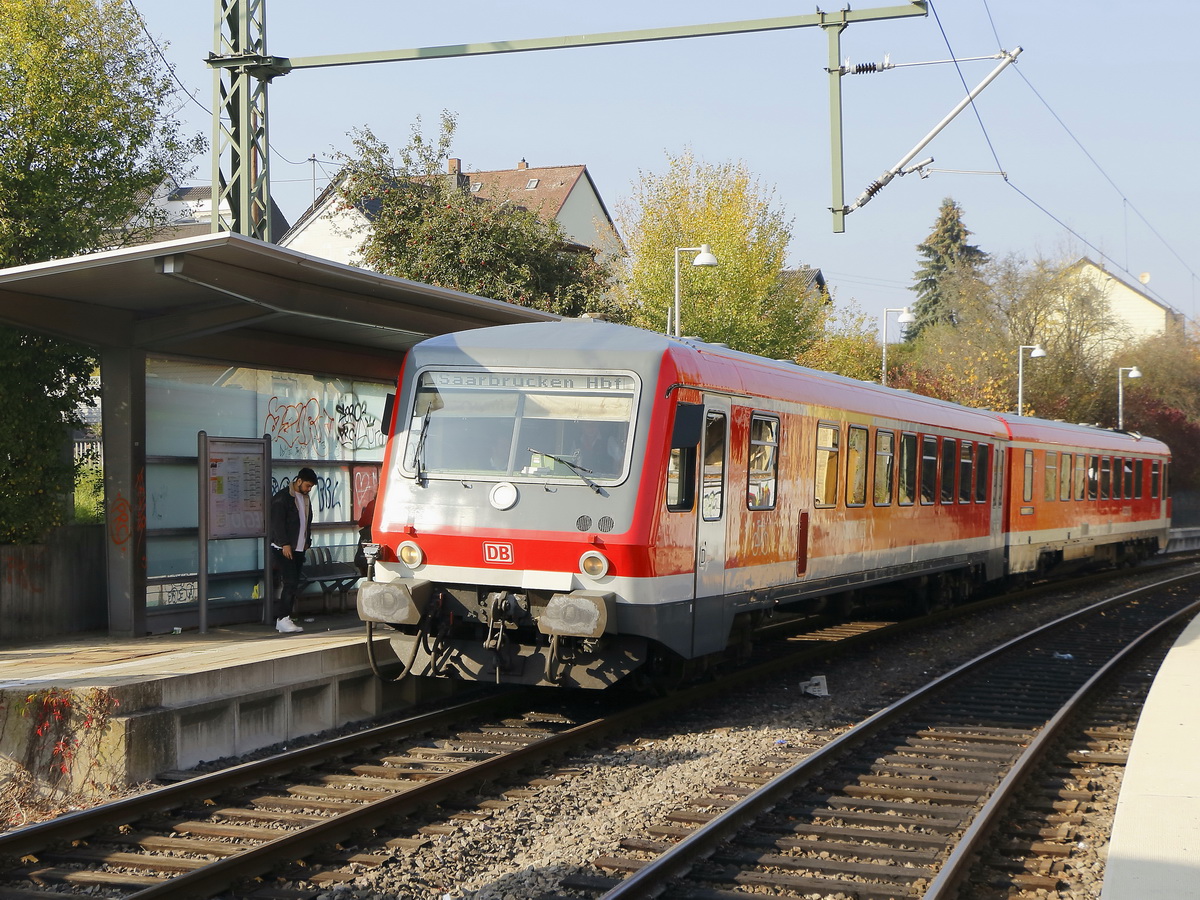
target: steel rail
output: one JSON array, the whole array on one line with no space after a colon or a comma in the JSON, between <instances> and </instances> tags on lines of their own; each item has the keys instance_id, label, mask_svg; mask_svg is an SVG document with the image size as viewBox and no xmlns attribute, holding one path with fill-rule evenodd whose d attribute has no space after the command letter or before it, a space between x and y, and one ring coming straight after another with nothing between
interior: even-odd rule
<instances>
[{"instance_id":1,"label":"steel rail","mask_svg":"<svg viewBox=\"0 0 1200 900\"><path fill-rule=\"evenodd\" d=\"M1006 806L1026 782L1033 770L1071 719L1099 690L1108 677L1121 665L1180 619L1193 616L1200 610L1200 600L1190 605L1157 623L1130 642L1090 677L1045 725L1005 776L960 838L923 895L923 900L947 900L952 897L971 866L976 851L989 836Z\"/></svg>"},{"instance_id":2,"label":"steel rail","mask_svg":"<svg viewBox=\"0 0 1200 900\"><path fill-rule=\"evenodd\" d=\"M567 730L525 748L499 756L329 819L280 836L188 873L173 876L162 883L127 895L130 900L212 896L240 880L260 876L278 865L281 859L295 860L306 853L443 799L471 784L487 781L532 763L534 759L566 752L573 747L631 727L642 719L668 715L693 702L761 680L766 675L855 646L861 646L915 627L910 619L829 642L814 643L796 651L725 674L722 680L683 689ZM475 714L497 715L506 705L515 707L528 696L528 691L511 691L498 698L495 694L362 732L244 764L0 835L0 855L17 856L38 851L51 844L85 838L104 828L128 824L136 819L249 785L269 777L324 762L388 740L455 723Z\"/></svg>"},{"instance_id":3,"label":"steel rail","mask_svg":"<svg viewBox=\"0 0 1200 900\"><path fill-rule=\"evenodd\" d=\"M518 704L526 692L514 691L503 697L491 695L321 743L285 752L260 760L256 760L121 799L0 834L0 855L20 855L41 849L50 843L85 838L102 828L123 825L149 814L175 808L189 802L206 799L225 791L252 784L271 776L321 763L333 757L349 754L363 747L456 722L467 716L486 713L493 715L506 704Z\"/></svg>"},{"instance_id":4,"label":"steel rail","mask_svg":"<svg viewBox=\"0 0 1200 900\"><path fill-rule=\"evenodd\" d=\"M1197 576L1190 572L1130 590L1056 619L1032 631L1009 640L984 654L960 665L874 714L771 780L605 893L602 900L645 900L659 895L748 823L764 814L837 759L841 754L875 735L885 726L898 719L919 703L1020 646L1034 641L1071 622L1124 603L1131 598ZM1200 608L1199 601L1170 616L1171 620ZM988 812L990 818L996 814L999 804ZM972 834L973 844L980 839Z\"/></svg>"}]
</instances>

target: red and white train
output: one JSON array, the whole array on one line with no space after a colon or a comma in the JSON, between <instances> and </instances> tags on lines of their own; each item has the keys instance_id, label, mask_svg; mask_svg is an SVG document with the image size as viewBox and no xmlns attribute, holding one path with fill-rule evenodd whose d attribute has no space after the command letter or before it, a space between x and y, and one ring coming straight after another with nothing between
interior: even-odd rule
<instances>
[{"instance_id":1,"label":"red and white train","mask_svg":"<svg viewBox=\"0 0 1200 900\"><path fill-rule=\"evenodd\" d=\"M959 600L985 584L1074 563L1135 561L1165 548L1170 516L1167 445L1138 435L977 410L689 340L586 319L480 329L433 338L415 346L404 361L372 533L380 547L372 578L358 592L361 619L393 626L392 645L410 672L469 680L605 688L637 670L655 675L717 656L744 642L776 612L829 606L849 612L867 588L899 592L918 608Z\"/></svg>"}]
</instances>

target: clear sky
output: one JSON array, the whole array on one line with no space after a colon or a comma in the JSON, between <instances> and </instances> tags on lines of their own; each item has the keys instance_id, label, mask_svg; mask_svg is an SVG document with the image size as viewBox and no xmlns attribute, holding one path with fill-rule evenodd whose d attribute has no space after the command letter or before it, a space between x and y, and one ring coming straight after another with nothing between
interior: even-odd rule
<instances>
[{"instance_id":1,"label":"clear sky","mask_svg":"<svg viewBox=\"0 0 1200 900\"><path fill-rule=\"evenodd\" d=\"M822 268L840 306L854 303L870 316L911 303L918 244L930 233L943 197L956 199L978 247L996 256L1092 257L1132 283L1147 272L1149 293L1195 320L1200 314L1200 187L1196 176L1200 131L1196 45L1200 7L1194 0L1170 0L1148 5L1102 0L935 0L929 16L850 25L842 34L842 54L854 63L893 61L891 72L842 78L847 202L897 162L997 65L996 59L917 66L903 64L983 57L1022 46L1023 54L916 158L935 157L932 175L899 177L847 220L845 233L832 232L826 35L818 28L629 45L296 71L273 82L269 93L273 191L293 222L333 172L332 149L348 149L348 131L366 124L394 147L403 146L418 115L432 137L444 108L456 113L460 123L453 151L469 170L508 169L524 158L533 166L586 164L611 212L618 213L642 173L663 173L667 156L689 148L706 163L742 160L794 222L788 262ZM269 0L266 49L272 55L293 57L544 37L809 14L817 8L775 0L574 3L548 0L458 0L452 3ZM179 113L192 131L211 132L212 76L203 61L214 45L212 0L133 0L197 102L185 102ZM209 162L202 160L191 184L209 181ZM893 5L883 1L852 6L864 10Z\"/></svg>"}]
</instances>

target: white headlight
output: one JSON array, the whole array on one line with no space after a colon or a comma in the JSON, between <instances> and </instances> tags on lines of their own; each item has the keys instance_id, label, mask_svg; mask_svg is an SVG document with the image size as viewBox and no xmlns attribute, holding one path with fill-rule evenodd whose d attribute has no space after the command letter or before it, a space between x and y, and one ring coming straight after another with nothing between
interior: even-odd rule
<instances>
[{"instance_id":1,"label":"white headlight","mask_svg":"<svg viewBox=\"0 0 1200 900\"><path fill-rule=\"evenodd\" d=\"M602 578L607 574L609 567L609 562L605 556L597 551L589 550L581 556L579 563L580 573L592 578Z\"/></svg>"},{"instance_id":2,"label":"white headlight","mask_svg":"<svg viewBox=\"0 0 1200 900\"><path fill-rule=\"evenodd\" d=\"M420 547L415 543L411 541L404 541L397 549L397 557L402 563L410 568L415 568L423 563L424 559L424 554Z\"/></svg>"}]
</instances>

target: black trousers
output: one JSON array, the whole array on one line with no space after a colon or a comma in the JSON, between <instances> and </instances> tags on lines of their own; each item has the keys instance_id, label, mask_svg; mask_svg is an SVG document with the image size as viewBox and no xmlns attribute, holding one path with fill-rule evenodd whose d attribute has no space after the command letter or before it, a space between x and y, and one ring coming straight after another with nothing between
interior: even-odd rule
<instances>
[{"instance_id":1,"label":"black trousers","mask_svg":"<svg viewBox=\"0 0 1200 900\"><path fill-rule=\"evenodd\" d=\"M280 573L280 578L282 587L276 607L275 618L280 618L293 615L297 614L296 603L299 592L299 586L305 560L305 551L292 550L292 558L288 559L279 548L272 547L272 551L275 567Z\"/></svg>"}]
</instances>

